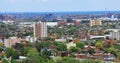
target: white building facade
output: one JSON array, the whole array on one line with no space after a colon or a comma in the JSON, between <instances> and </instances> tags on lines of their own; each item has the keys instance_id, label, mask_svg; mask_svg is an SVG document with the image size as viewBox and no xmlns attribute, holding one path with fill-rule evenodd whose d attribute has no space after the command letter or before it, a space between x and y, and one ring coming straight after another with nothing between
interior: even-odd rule
<instances>
[{"instance_id":1,"label":"white building facade","mask_svg":"<svg viewBox=\"0 0 120 63\"><path fill-rule=\"evenodd\" d=\"M42 38L47 37L47 26L46 22L41 22L41 36Z\"/></svg>"},{"instance_id":2,"label":"white building facade","mask_svg":"<svg viewBox=\"0 0 120 63\"><path fill-rule=\"evenodd\" d=\"M110 35L112 39L120 40L120 32L118 31L113 31L109 33L111 34Z\"/></svg>"},{"instance_id":3,"label":"white building facade","mask_svg":"<svg viewBox=\"0 0 120 63\"><path fill-rule=\"evenodd\" d=\"M42 38L47 37L47 26L46 22L40 22L42 21L35 23L34 24L34 38Z\"/></svg>"}]
</instances>

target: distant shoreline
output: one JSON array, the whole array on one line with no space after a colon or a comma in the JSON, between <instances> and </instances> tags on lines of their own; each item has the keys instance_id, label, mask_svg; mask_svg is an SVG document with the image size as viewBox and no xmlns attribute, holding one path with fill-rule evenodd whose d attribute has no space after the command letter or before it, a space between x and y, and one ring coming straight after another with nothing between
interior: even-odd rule
<instances>
[{"instance_id":1,"label":"distant shoreline","mask_svg":"<svg viewBox=\"0 0 120 63\"><path fill-rule=\"evenodd\" d=\"M67 11L69 12L65 11L60 11L62 12L0 12L0 14L51 14L49 13L54 14L62 14L60 13L65 14L77 14L75 13L82 14L99 14L112 13L120 13L120 11Z\"/></svg>"}]
</instances>

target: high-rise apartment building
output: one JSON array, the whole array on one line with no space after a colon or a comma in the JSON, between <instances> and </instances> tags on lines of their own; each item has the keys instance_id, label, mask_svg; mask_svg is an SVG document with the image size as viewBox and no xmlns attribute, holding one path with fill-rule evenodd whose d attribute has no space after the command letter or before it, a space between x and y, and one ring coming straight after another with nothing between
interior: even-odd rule
<instances>
[{"instance_id":1,"label":"high-rise apartment building","mask_svg":"<svg viewBox=\"0 0 120 63\"><path fill-rule=\"evenodd\" d=\"M42 38L47 37L47 26L46 22L40 22L42 21L34 23L34 37L38 39L38 38Z\"/></svg>"},{"instance_id":2,"label":"high-rise apartment building","mask_svg":"<svg viewBox=\"0 0 120 63\"><path fill-rule=\"evenodd\" d=\"M101 26L102 25L102 21L100 20L91 20L90 23L90 27L95 26Z\"/></svg>"}]
</instances>

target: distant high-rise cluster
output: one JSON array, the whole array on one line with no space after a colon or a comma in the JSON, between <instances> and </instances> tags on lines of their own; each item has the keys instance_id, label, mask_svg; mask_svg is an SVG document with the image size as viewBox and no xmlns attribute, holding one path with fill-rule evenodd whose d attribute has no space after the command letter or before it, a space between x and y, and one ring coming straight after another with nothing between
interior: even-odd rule
<instances>
[{"instance_id":1,"label":"distant high-rise cluster","mask_svg":"<svg viewBox=\"0 0 120 63\"><path fill-rule=\"evenodd\" d=\"M40 22L42 21L34 23L34 37L38 39L38 38L42 38L47 37L47 26L46 22Z\"/></svg>"}]
</instances>

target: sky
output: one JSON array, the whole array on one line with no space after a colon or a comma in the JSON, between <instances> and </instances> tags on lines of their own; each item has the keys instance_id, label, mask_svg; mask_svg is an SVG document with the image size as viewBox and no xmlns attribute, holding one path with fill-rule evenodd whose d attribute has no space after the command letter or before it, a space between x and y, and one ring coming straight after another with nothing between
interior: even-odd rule
<instances>
[{"instance_id":1,"label":"sky","mask_svg":"<svg viewBox=\"0 0 120 63\"><path fill-rule=\"evenodd\" d=\"M67 11L119 11L120 9L120 0L0 0L0 12L60 12L64 11L62 12Z\"/></svg>"}]
</instances>

